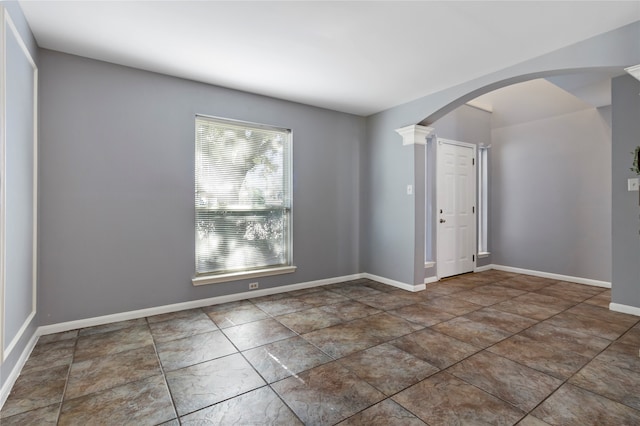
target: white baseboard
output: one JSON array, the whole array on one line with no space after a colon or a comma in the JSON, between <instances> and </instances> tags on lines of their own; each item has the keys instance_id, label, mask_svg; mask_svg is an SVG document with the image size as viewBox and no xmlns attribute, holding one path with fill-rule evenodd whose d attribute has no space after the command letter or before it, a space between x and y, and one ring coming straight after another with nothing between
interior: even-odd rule
<instances>
[{"instance_id":1,"label":"white baseboard","mask_svg":"<svg viewBox=\"0 0 640 426\"><path fill-rule=\"evenodd\" d=\"M424 279L424 283L425 285L431 283L433 283L439 281L438 277L436 276L430 276L432 277L427 277Z\"/></svg>"},{"instance_id":2,"label":"white baseboard","mask_svg":"<svg viewBox=\"0 0 640 426\"><path fill-rule=\"evenodd\" d=\"M487 271L493 269L498 269L493 267L494 265L489 264L489 265L480 266L475 268L474 272L482 272Z\"/></svg>"},{"instance_id":3,"label":"white baseboard","mask_svg":"<svg viewBox=\"0 0 640 426\"><path fill-rule=\"evenodd\" d=\"M66 322L42 326L37 329L37 336L44 335L100 325L150 316L197 308L241 300L269 295L331 284L363 278L365 274L355 274L351 275L307 282L245 292L173 304L137 310Z\"/></svg>"},{"instance_id":4,"label":"white baseboard","mask_svg":"<svg viewBox=\"0 0 640 426\"><path fill-rule=\"evenodd\" d=\"M338 283L363 278L368 278L389 285L413 292L426 289L425 284L412 285L403 283L367 273L359 273L350 275L294 284L227 295L143 309L59 323L38 327L35 335L39 336L83 328L167 313L219 304L280 293Z\"/></svg>"},{"instance_id":5,"label":"white baseboard","mask_svg":"<svg viewBox=\"0 0 640 426\"><path fill-rule=\"evenodd\" d=\"M362 278L366 278L409 291L414 292L424 290L427 283L436 282L438 277L426 277L424 284L413 285L393 280L383 277L367 273L359 273L350 275L294 284L272 288L256 290L228 295L196 300L132 311L42 326L37 329L36 336L61 332L139 318L224 303L252 298L342 282ZM492 264L476 268L476 272L492 269L518 273L602 287L610 288L611 284L607 282L524 269Z\"/></svg>"},{"instance_id":6,"label":"white baseboard","mask_svg":"<svg viewBox=\"0 0 640 426\"><path fill-rule=\"evenodd\" d=\"M640 308L638 307L631 306L615 303L613 303L613 302L609 304L609 309L612 311L639 316L640 316Z\"/></svg>"},{"instance_id":7,"label":"white baseboard","mask_svg":"<svg viewBox=\"0 0 640 426\"><path fill-rule=\"evenodd\" d=\"M552 279L571 282L588 285L606 288L611 288L611 282L602 281L579 277L569 276L552 273L544 272L512 267L492 264L485 266L489 269L494 269L502 271L529 275Z\"/></svg>"},{"instance_id":8,"label":"white baseboard","mask_svg":"<svg viewBox=\"0 0 640 426\"><path fill-rule=\"evenodd\" d=\"M16 381L24 365L28 359L37 342L38 338L37 330L29 341L19 358L16 364L0 389L0 409L2 408L8 397L12 388Z\"/></svg>"},{"instance_id":9,"label":"white baseboard","mask_svg":"<svg viewBox=\"0 0 640 426\"><path fill-rule=\"evenodd\" d=\"M379 276L367 273L362 273L363 278L367 278L376 281L405 290L413 292L424 290L426 288L425 284L416 284L416 285L404 283Z\"/></svg>"}]
</instances>

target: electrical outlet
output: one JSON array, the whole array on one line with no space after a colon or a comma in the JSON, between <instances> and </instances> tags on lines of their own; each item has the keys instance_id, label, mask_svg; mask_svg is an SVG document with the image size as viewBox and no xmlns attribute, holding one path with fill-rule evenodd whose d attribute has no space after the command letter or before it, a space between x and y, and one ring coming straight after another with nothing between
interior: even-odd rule
<instances>
[{"instance_id":1,"label":"electrical outlet","mask_svg":"<svg viewBox=\"0 0 640 426\"><path fill-rule=\"evenodd\" d=\"M413 186L411 185L407 185L407 195L412 195L413 193Z\"/></svg>"},{"instance_id":2,"label":"electrical outlet","mask_svg":"<svg viewBox=\"0 0 640 426\"><path fill-rule=\"evenodd\" d=\"M249 284L249 288L250 290L254 290L259 288L259 284L258 282L254 282Z\"/></svg>"}]
</instances>

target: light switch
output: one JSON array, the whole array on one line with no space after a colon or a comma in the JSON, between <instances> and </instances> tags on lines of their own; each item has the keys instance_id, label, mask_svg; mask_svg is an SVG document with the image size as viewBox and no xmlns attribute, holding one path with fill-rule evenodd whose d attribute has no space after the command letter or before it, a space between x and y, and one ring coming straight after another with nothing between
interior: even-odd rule
<instances>
[{"instance_id":1,"label":"light switch","mask_svg":"<svg viewBox=\"0 0 640 426\"><path fill-rule=\"evenodd\" d=\"M629 178L628 181L628 191L638 191L639 189L639 184L640 178Z\"/></svg>"},{"instance_id":2,"label":"light switch","mask_svg":"<svg viewBox=\"0 0 640 426\"><path fill-rule=\"evenodd\" d=\"M407 195L412 195L413 193L413 189L412 185L407 185ZM637 188L637 185L636 186Z\"/></svg>"}]
</instances>

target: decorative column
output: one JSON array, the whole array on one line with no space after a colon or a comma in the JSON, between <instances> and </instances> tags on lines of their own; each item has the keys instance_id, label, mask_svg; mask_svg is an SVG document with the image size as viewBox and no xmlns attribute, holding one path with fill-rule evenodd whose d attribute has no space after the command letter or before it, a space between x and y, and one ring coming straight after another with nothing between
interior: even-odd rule
<instances>
[{"instance_id":1,"label":"decorative column","mask_svg":"<svg viewBox=\"0 0 640 426\"><path fill-rule=\"evenodd\" d=\"M430 127L418 125L411 125L394 130L403 137L403 146L407 145L412 146L413 156L413 172L412 180L407 187L407 194L413 198L412 203L414 214L414 230L413 234L414 238L414 275L413 286L409 291L416 291L425 290L425 282L432 282L436 280L435 276L427 278L425 278L425 251L428 232L430 236L431 229L426 230L428 221L426 208L425 204L427 192L425 177L426 170L425 153L428 138L435 135L435 129ZM428 264L432 272L434 264Z\"/></svg>"}]
</instances>

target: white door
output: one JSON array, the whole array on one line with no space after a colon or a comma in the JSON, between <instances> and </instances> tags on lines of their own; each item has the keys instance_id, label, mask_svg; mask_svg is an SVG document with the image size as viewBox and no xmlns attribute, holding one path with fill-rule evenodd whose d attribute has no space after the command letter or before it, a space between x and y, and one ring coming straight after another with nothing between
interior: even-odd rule
<instances>
[{"instance_id":1,"label":"white door","mask_svg":"<svg viewBox=\"0 0 640 426\"><path fill-rule=\"evenodd\" d=\"M435 215L437 228L437 276L441 278L473 271L475 263L476 224L475 215L476 185L475 163L476 145L438 138L437 143L436 153L437 159L437 210Z\"/></svg>"}]
</instances>

